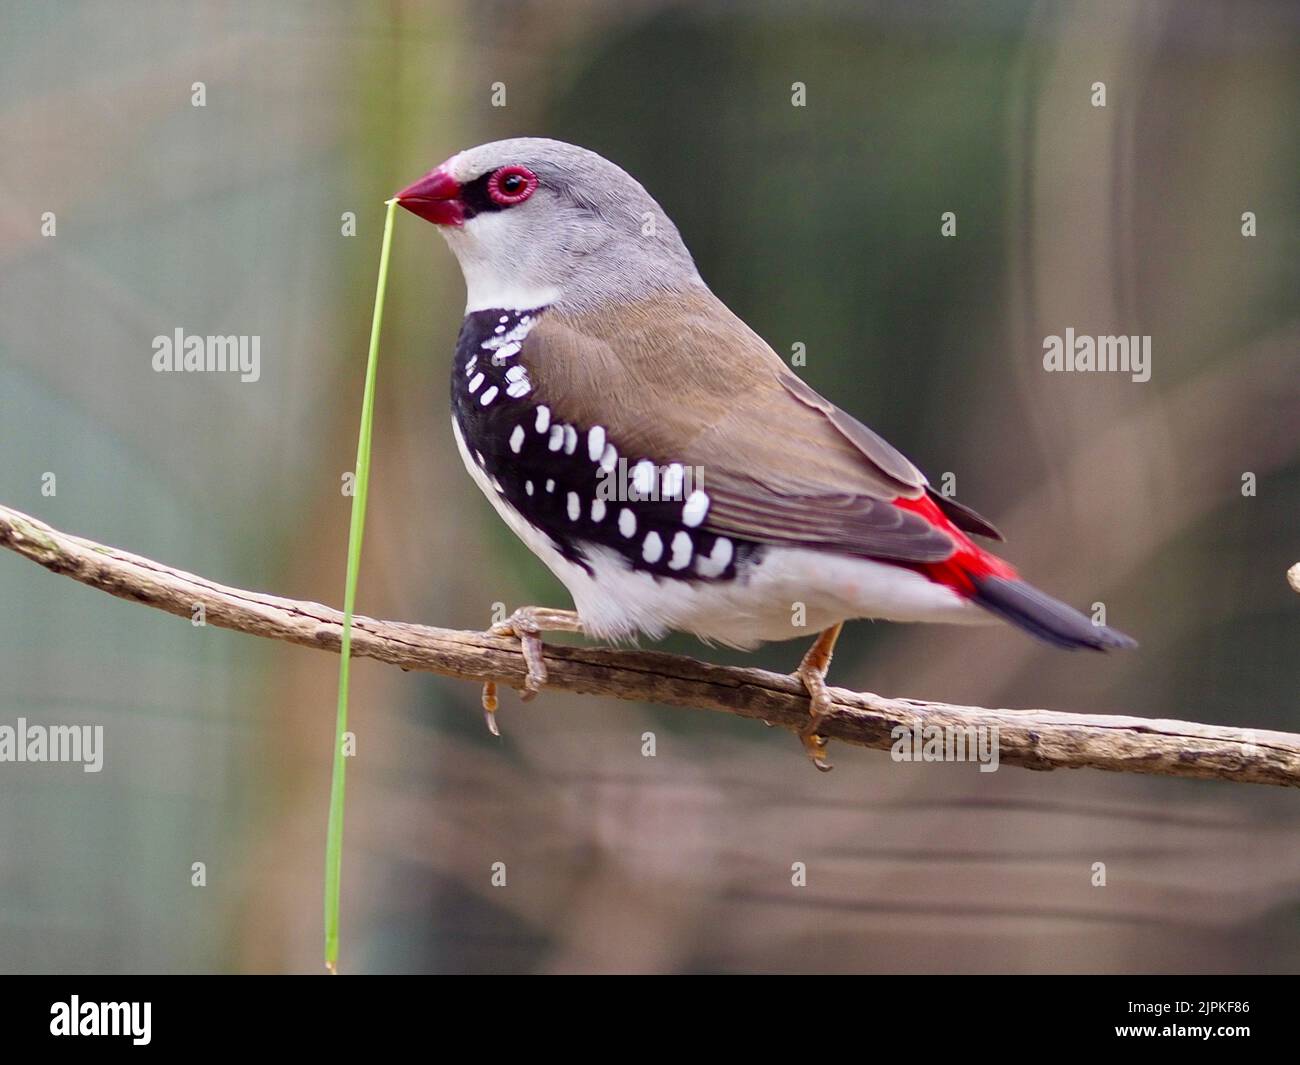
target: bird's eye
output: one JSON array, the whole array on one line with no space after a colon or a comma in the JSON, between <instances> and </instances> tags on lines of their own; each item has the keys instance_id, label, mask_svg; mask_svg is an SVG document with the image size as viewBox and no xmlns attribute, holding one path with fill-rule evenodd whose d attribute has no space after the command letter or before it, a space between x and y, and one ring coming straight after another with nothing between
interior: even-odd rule
<instances>
[{"instance_id":1,"label":"bird's eye","mask_svg":"<svg viewBox=\"0 0 1300 1065\"><path fill-rule=\"evenodd\" d=\"M494 172L488 182L488 193L493 202L503 207L518 204L529 198L538 186L538 180L532 171L522 165L510 165L501 168Z\"/></svg>"}]
</instances>

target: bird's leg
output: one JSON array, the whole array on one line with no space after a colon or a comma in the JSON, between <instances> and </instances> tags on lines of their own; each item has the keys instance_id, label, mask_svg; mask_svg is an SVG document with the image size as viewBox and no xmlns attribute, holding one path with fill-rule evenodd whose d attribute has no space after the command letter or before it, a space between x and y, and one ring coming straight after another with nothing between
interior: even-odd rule
<instances>
[{"instance_id":1,"label":"bird's leg","mask_svg":"<svg viewBox=\"0 0 1300 1065\"><path fill-rule=\"evenodd\" d=\"M841 622L821 632L802 660L795 674L804 685L810 696L810 721L799 733L804 748L817 768L822 771L828 771L833 768L826 758L826 741L817 731L832 709L832 700L825 680L830 664L834 648L843 626Z\"/></svg>"},{"instance_id":2,"label":"bird's leg","mask_svg":"<svg viewBox=\"0 0 1300 1065\"><path fill-rule=\"evenodd\" d=\"M541 635L544 631L583 632L582 624L576 612L569 610L530 606L517 608L506 620L493 624L488 631L491 635L516 637L520 640L521 648L527 667L527 674L520 698L526 701L534 697L546 683L548 673L544 662ZM496 682L486 681L483 688L482 702L488 727L493 735L500 735L494 717L498 706Z\"/></svg>"}]
</instances>

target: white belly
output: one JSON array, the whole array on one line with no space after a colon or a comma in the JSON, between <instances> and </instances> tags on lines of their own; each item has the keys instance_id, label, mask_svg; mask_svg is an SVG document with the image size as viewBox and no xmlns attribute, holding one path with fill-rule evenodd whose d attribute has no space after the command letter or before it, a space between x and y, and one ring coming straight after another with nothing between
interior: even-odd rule
<instances>
[{"instance_id":1,"label":"white belly","mask_svg":"<svg viewBox=\"0 0 1300 1065\"><path fill-rule=\"evenodd\" d=\"M594 544L586 549L592 572L566 559L506 501L468 451L458 425L452 425L460 456L473 479L509 526L568 589L588 635L604 641L628 640L644 635L656 640L671 631L685 631L706 640L748 649L762 642L802 638L841 621L855 618L983 624L993 617L947 588L904 568L839 554L795 548L768 548L757 563L741 568L731 581L694 581L660 578L631 569L621 555Z\"/></svg>"}]
</instances>

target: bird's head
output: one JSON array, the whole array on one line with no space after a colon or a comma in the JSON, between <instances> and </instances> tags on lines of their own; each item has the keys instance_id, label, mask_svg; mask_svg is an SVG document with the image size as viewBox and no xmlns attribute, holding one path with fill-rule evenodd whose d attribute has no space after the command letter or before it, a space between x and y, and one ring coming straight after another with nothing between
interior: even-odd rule
<instances>
[{"instance_id":1,"label":"bird's head","mask_svg":"<svg viewBox=\"0 0 1300 1065\"><path fill-rule=\"evenodd\" d=\"M467 310L561 304L580 309L608 299L629 300L656 289L700 283L693 262L673 223L646 190L623 170L594 152L558 141L539 138L518 138L488 143L459 153L395 196L401 206L438 226L461 265L468 291Z\"/></svg>"}]
</instances>

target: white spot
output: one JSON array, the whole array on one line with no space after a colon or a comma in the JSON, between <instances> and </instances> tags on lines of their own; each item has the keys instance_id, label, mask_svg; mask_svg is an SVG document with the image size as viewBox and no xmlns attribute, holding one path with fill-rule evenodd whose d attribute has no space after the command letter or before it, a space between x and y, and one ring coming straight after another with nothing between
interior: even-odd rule
<instances>
[{"instance_id":1,"label":"white spot","mask_svg":"<svg viewBox=\"0 0 1300 1065\"><path fill-rule=\"evenodd\" d=\"M520 398L531 391L531 386L529 380L524 380L516 381L509 384L506 389L507 395L513 398Z\"/></svg>"},{"instance_id":2,"label":"white spot","mask_svg":"<svg viewBox=\"0 0 1300 1065\"><path fill-rule=\"evenodd\" d=\"M636 528L636 518L634 513L628 508L622 508L619 515L618 524L619 531L625 538L630 538L635 534Z\"/></svg>"},{"instance_id":3,"label":"white spot","mask_svg":"<svg viewBox=\"0 0 1300 1065\"><path fill-rule=\"evenodd\" d=\"M492 357L495 364L500 365L503 361L516 355L521 349L521 345L517 342L512 342L501 347Z\"/></svg>"},{"instance_id":4,"label":"white spot","mask_svg":"<svg viewBox=\"0 0 1300 1065\"><path fill-rule=\"evenodd\" d=\"M485 379L484 374L480 372L474 375L468 385L469 393L474 394L481 387Z\"/></svg>"},{"instance_id":5,"label":"white spot","mask_svg":"<svg viewBox=\"0 0 1300 1065\"><path fill-rule=\"evenodd\" d=\"M683 507L682 516L683 523L690 527L696 527L700 525L706 515L709 505L709 498L703 490L698 489L693 491L687 499Z\"/></svg>"},{"instance_id":6,"label":"white spot","mask_svg":"<svg viewBox=\"0 0 1300 1065\"><path fill-rule=\"evenodd\" d=\"M601 458L600 465L601 469L606 472L612 472L617 462L617 453L612 444L607 444Z\"/></svg>"},{"instance_id":7,"label":"white spot","mask_svg":"<svg viewBox=\"0 0 1300 1065\"><path fill-rule=\"evenodd\" d=\"M580 503L579 498L576 492L570 492L567 494L566 505L568 515L571 521L577 521L580 513Z\"/></svg>"},{"instance_id":8,"label":"white spot","mask_svg":"<svg viewBox=\"0 0 1300 1065\"><path fill-rule=\"evenodd\" d=\"M494 400L497 395L499 390L497 386L493 385L486 390L480 398L481 405L486 407Z\"/></svg>"},{"instance_id":9,"label":"white spot","mask_svg":"<svg viewBox=\"0 0 1300 1065\"><path fill-rule=\"evenodd\" d=\"M663 553L663 543L658 533L653 531L646 535L643 542L642 556L645 561L652 564L659 561Z\"/></svg>"},{"instance_id":10,"label":"white spot","mask_svg":"<svg viewBox=\"0 0 1300 1065\"><path fill-rule=\"evenodd\" d=\"M566 425L564 428L564 450L566 454L571 455L575 453L577 442L577 430L572 426Z\"/></svg>"},{"instance_id":11,"label":"white spot","mask_svg":"<svg viewBox=\"0 0 1300 1065\"><path fill-rule=\"evenodd\" d=\"M686 531L678 531L671 542L671 557L668 564L670 569L677 570L683 569L690 564L693 546L690 536Z\"/></svg>"},{"instance_id":12,"label":"white spot","mask_svg":"<svg viewBox=\"0 0 1300 1065\"><path fill-rule=\"evenodd\" d=\"M491 479L491 484L496 491L500 493L504 493L504 488L496 477L494 475Z\"/></svg>"},{"instance_id":13,"label":"white spot","mask_svg":"<svg viewBox=\"0 0 1300 1065\"><path fill-rule=\"evenodd\" d=\"M512 451L517 454L520 453L525 437L525 432L522 425L517 425L513 431L509 440L509 444Z\"/></svg>"},{"instance_id":14,"label":"white spot","mask_svg":"<svg viewBox=\"0 0 1300 1065\"><path fill-rule=\"evenodd\" d=\"M696 570L702 577L716 577L723 573L733 558L733 543L725 537L719 537L715 542L709 556L697 555L696 560Z\"/></svg>"},{"instance_id":15,"label":"white spot","mask_svg":"<svg viewBox=\"0 0 1300 1065\"><path fill-rule=\"evenodd\" d=\"M523 365L509 367L505 375L507 381L513 382L527 377L527 370Z\"/></svg>"},{"instance_id":16,"label":"white spot","mask_svg":"<svg viewBox=\"0 0 1300 1065\"><path fill-rule=\"evenodd\" d=\"M655 481L656 469L653 463L643 459L635 465L633 472L633 486L640 497L647 497L651 495Z\"/></svg>"},{"instance_id":17,"label":"white spot","mask_svg":"<svg viewBox=\"0 0 1300 1065\"><path fill-rule=\"evenodd\" d=\"M507 323L509 319L509 315L501 315L499 319L499 323Z\"/></svg>"},{"instance_id":18,"label":"white spot","mask_svg":"<svg viewBox=\"0 0 1300 1065\"><path fill-rule=\"evenodd\" d=\"M505 325L497 325L493 331L497 334L503 334L505 331Z\"/></svg>"},{"instance_id":19,"label":"white spot","mask_svg":"<svg viewBox=\"0 0 1300 1065\"><path fill-rule=\"evenodd\" d=\"M684 479L684 469L680 463L672 463L662 472L660 500L674 500L680 497Z\"/></svg>"},{"instance_id":20,"label":"white spot","mask_svg":"<svg viewBox=\"0 0 1300 1065\"><path fill-rule=\"evenodd\" d=\"M605 446L605 430L601 426L596 426L589 431L588 438L588 452L590 460L593 462L599 461Z\"/></svg>"},{"instance_id":21,"label":"white spot","mask_svg":"<svg viewBox=\"0 0 1300 1065\"><path fill-rule=\"evenodd\" d=\"M508 357L504 349L512 346L514 350L508 353L513 354L519 350L519 346L527 335L531 327L531 322L521 322L506 333L501 325L495 328L498 335L491 337L481 343L480 348L496 352L498 358Z\"/></svg>"},{"instance_id":22,"label":"white spot","mask_svg":"<svg viewBox=\"0 0 1300 1065\"><path fill-rule=\"evenodd\" d=\"M483 466L485 462L484 457L481 452L476 450L475 453L475 457L478 465Z\"/></svg>"},{"instance_id":23,"label":"white spot","mask_svg":"<svg viewBox=\"0 0 1300 1065\"><path fill-rule=\"evenodd\" d=\"M554 492L555 483L553 479L547 479L545 486L545 490L549 493Z\"/></svg>"},{"instance_id":24,"label":"white spot","mask_svg":"<svg viewBox=\"0 0 1300 1065\"><path fill-rule=\"evenodd\" d=\"M596 497L592 502L591 511L591 520L595 523L602 521L606 513L606 504L604 500Z\"/></svg>"},{"instance_id":25,"label":"white spot","mask_svg":"<svg viewBox=\"0 0 1300 1065\"><path fill-rule=\"evenodd\" d=\"M546 432L549 426L550 420L550 412L548 407L544 405L540 405L537 409L535 429L540 433Z\"/></svg>"},{"instance_id":26,"label":"white spot","mask_svg":"<svg viewBox=\"0 0 1300 1065\"><path fill-rule=\"evenodd\" d=\"M525 490L527 495L531 497L534 493L534 486L532 480L527 480L525 483Z\"/></svg>"},{"instance_id":27,"label":"white spot","mask_svg":"<svg viewBox=\"0 0 1300 1065\"><path fill-rule=\"evenodd\" d=\"M466 375L469 376L474 373L477 365L477 355L473 355L469 360L466 366Z\"/></svg>"},{"instance_id":28,"label":"white spot","mask_svg":"<svg viewBox=\"0 0 1300 1065\"><path fill-rule=\"evenodd\" d=\"M558 424L552 426L548 443L548 449L551 451L558 451L562 445L564 436L564 427Z\"/></svg>"}]
</instances>

